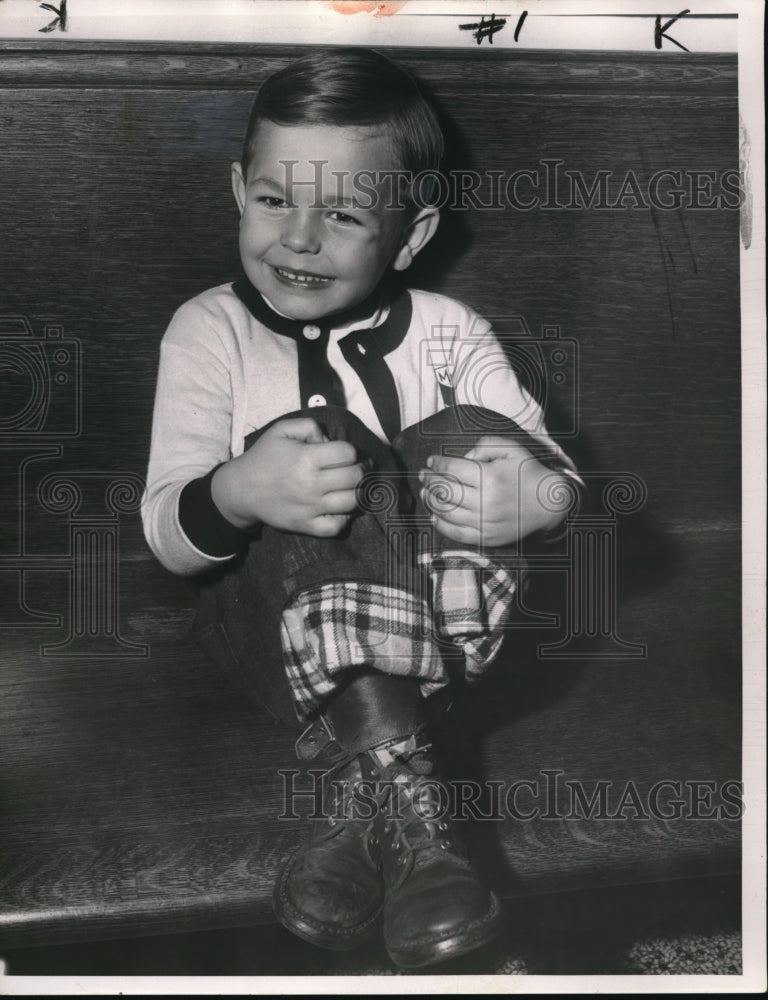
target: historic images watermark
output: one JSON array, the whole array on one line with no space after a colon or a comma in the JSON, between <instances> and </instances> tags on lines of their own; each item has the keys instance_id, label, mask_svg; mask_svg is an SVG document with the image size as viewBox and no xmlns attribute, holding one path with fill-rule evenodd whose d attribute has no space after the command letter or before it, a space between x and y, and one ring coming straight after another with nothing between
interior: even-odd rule
<instances>
[{"instance_id":1,"label":"historic images watermark","mask_svg":"<svg viewBox=\"0 0 768 1000\"><path fill-rule=\"evenodd\" d=\"M437 208L452 211L514 211L647 210L740 210L747 196L746 178L740 169L718 170L669 167L646 174L631 169L621 172L605 169L591 170L569 167L562 158L543 158L531 165L510 170L428 169L416 173L403 169L346 171L329 170L326 159L309 159L313 171L295 171L300 161L283 159L279 196L267 195L275 208L301 201L309 208L322 209L348 208L354 211Z\"/></svg>"},{"instance_id":2,"label":"historic images watermark","mask_svg":"<svg viewBox=\"0 0 768 1000\"><path fill-rule=\"evenodd\" d=\"M296 820L307 814L310 819L343 819L351 814L364 821L382 812L385 819L402 820L405 798L422 818L498 822L509 819L525 822L536 820L656 821L702 820L736 822L744 816L743 784L735 779L722 781L695 779L663 778L646 787L631 780L621 783L608 780L587 781L569 777L561 769L542 769L533 777L504 781L454 780L442 783L424 776L412 782L407 798L397 793L397 783L362 779L350 784L349 796L331 795L326 770L310 769L304 775L297 769L282 769L282 809L278 819Z\"/></svg>"}]
</instances>

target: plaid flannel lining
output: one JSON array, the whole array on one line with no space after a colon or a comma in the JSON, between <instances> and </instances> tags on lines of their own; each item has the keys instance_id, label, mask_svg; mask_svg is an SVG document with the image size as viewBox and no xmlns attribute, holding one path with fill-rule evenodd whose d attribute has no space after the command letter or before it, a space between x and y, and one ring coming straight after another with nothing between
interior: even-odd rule
<instances>
[{"instance_id":1,"label":"plaid flannel lining","mask_svg":"<svg viewBox=\"0 0 768 1000\"><path fill-rule=\"evenodd\" d=\"M336 581L299 593L284 610L281 623L281 637L286 670L300 720L310 717L324 699L337 686L340 672L351 667L374 666L388 673L422 679L422 691L426 695L448 682L439 653L433 642L431 616L425 602L407 592L376 583Z\"/></svg>"},{"instance_id":2,"label":"plaid flannel lining","mask_svg":"<svg viewBox=\"0 0 768 1000\"><path fill-rule=\"evenodd\" d=\"M425 697L447 684L449 679L435 640L451 643L464 653L466 679L473 682L484 672L499 651L516 588L514 576L479 553L458 551L421 554L419 563L428 573L433 587L433 612L422 599L406 591L371 582L331 582L298 594L284 610L281 623L281 637L286 670L300 720L308 719L338 684L340 672L350 667L373 666L389 673L421 679L421 690Z\"/></svg>"},{"instance_id":3,"label":"plaid flannel lining","mask_svg":"<svg viewBox=\"0 0 768 1000\"><path fill-rule=\"evenodd\" d=\"M463 652L465 661L465 676L468 681L476 680L486 669L498 653L503 639L503 628L508 618L518 583L510 572L479 553L459 550L434 553L421 553L419 563L429 574L432 584L432 599L435 628L438 639L450 643Z\"/></svg>"}]
</instances>

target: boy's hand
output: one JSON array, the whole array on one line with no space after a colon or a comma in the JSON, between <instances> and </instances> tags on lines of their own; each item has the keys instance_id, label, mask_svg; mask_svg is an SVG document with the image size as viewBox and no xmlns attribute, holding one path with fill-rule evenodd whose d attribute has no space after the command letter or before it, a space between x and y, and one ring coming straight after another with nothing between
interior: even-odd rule
<instances>
[{"instance_id":1,"label":"boy's hand","mask_svg":"<svg viewBox=\"0 0 768 1000\"><path fill-rule=\"evenodd\" d=\"M281 530L323 537L333 537L343 529L356 505L355 488L364 473L353 446L348 442L328 440L311 417L279 420L263 434L249 450L219 468L212 479L212 497L223 516L238 527L244 528L260 522Z\"/></svg>"},{"instance_id":2,"label":"boy's hand","mask_svg":"<svg viewBox=\"0 0 768 1000\"><path fill-rule=\"evenodd\" d=\"M553 471L533 458L528 450L519 443L502 437L485 436L463 458L435 455L427 459L427 468L418 475L424 487L422 498L426 495L426 488L435 489L457 498L458 505L434 515L434 523L440 533L457 542L476 545L502 546L511 544L535 531L555 528L566 512L553 512L543 507L537 494L542 480L553 475Z\"/></svg>"}]
</instances>

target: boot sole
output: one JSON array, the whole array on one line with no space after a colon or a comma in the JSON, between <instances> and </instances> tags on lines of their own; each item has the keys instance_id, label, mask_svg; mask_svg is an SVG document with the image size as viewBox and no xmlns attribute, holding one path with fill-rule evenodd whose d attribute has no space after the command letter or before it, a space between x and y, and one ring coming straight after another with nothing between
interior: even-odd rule
<instances>
[{"instance_id":1,"label":"boot sole","mask_svg":"<svg viewBox=\"0 0 768 1000\"><path fill-rule=\"evenodd\" d=\"M488 944L498 936L503 922L500 904L494 895L491 910L481 923L470 930L455 934L451 937L423 943L406 949L397 949L386 946L387 953L394 963L403 968L416 968L439 963L464 954Z\"/></svg>"},{"instance_id":2,"label":"boot sole","mask_svg":"<svg viewBox=\"0 0 768 1000\"><path fill-rule=\"evenodd\" d=\"M308 943L331 950L340 951L353 950L371 939L381 914L382 906L362 923L349 929L336 931L318 925L309 918L304 917L290 902L284 889L290 869L286 869L279 878L273 893L273 910L280 924L295 935Z\"/></svg>"}]
</instances>

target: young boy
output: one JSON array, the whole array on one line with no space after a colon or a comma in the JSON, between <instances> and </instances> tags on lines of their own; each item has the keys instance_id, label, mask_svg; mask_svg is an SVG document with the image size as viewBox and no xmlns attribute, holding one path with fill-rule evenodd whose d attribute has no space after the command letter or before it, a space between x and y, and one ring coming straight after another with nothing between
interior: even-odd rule
<instances>
[{"instance_id":1,"label":"young boy","mask_svg":"<svg viewBox=\"0 0 768 1000\"><path fill-rule=\"evenodd\" d=\"M278 919L299 936L321 946L350 949L368 937L383 909L385 945L401 967L424 966L480 946L496 934L499 904L473 873L455 829L446 821L444 793L424 731L425 696L448 684L447 644L459 650L467 679L479 677L496 654L522 569L515 543L534 532L551 532L564 518L541 498L574 476L573 467L544 430L539 407L521 387L488 325L460 302L397 286L394 280L435 235L439 215L429 181L439 167L444 141L435 114L408 73L373 50L317 51L269 78L258 93L232 183L240 215L240 253L245 276L196 297L177 311L163 340L143 519L148 543L166 567L180 574L208 574L222 626L251 687L279 713L288 692L297 718L310 724L296 744L299 758L329 766L327 817L283 870L273 897Z\"/></svg>"}]
</instances>

